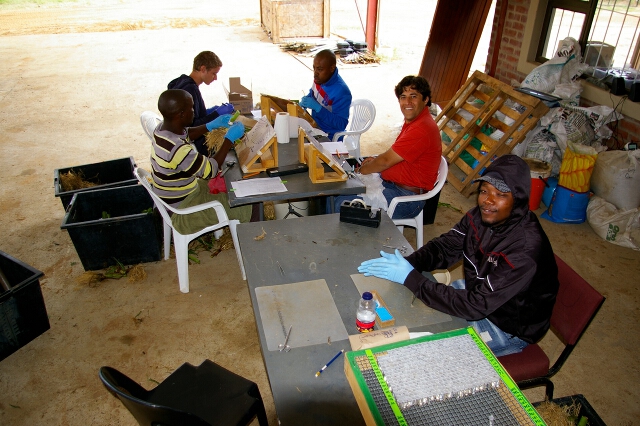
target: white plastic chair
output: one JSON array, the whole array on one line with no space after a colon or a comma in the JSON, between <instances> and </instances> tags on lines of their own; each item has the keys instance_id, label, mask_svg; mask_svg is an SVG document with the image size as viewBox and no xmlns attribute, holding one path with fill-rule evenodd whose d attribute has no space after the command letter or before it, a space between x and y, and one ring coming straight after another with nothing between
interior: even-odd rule
<instances>
[{"instance_id":1,"label":"white plastic chair","mask_svg":"<svg viewBox=\"0 0 640 426\"><path fill-rule=\"evenodd\" d=\"M144 111L140 117L141 124L145 133L153 143L154 139L154 131L158 124L163 119L159 115L154 112L150 111Z\"/></svg>"},{"instance_id":2,"label":"white plastic chair","mask_svg":"<svg viewBox=\"0 0 640 426\"><path fill-rule=\"evenodd\" d=\"M411 202L425 200L432 198L441 190L446 180L448 169L446 158L442 157L438 171L437 181L433 189L425 193L413 195L396 197L392 199L387 211L388 216L392 218L396 207L399 203ZM398 219L393 219L394 223L398 229L402 234L404 226L414 227L416 230L416 249L422 247L423 243L423 210L421 210L419 214L414 218Z\"/></svg>"},{"instance_id":3,"label":"white plastic chair","mask_svg":"<svg viewBox=\"0 0 640 426\"><path fill-rule=\"evenodd\" d=\"M229 220L228 216L221 203L217 201L212 201L196 206L179 209L171 206L162 200L158 195L154 193L151 182L151 174L146 170L139 168L135 168L134 172L136 177L150 194L163 219L164 225L164 257L166 261L169 258L171 237L173 236L176 259L178 270L178 275L180 291L184 293L189 293L188 256L188 246L191 241L203 234L229 226L242 276L243 280L246 280L246 276L236 230L236 226L239 224L239 220ZM173 228L169 211L173 212L173 214L188 214L204 210L209 208L215 209L219 222L213 225L207 227L195 233L186 235L181 234Z\"/></svg>"},{"instance_id":4,"label":"white plastic chair","mask_svg":"<svg viewBox=\"0 0 640 426\"><path fill-rule=\"evenodd\" d=\"M366 99L357 99L352 101L350 106L349 121L345 131L335 133L332 141L335 142L342 136L344 136L343 141L352 156L360 158L360 138L361 134L367 131L372 125L374 121L376 113L375 107L372 102Z\"/></svg>"}]
</instances>

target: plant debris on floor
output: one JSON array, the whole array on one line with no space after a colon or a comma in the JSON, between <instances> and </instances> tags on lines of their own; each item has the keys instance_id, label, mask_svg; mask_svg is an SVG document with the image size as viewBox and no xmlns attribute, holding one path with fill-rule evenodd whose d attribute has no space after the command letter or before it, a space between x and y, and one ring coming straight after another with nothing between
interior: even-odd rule
<instances>
[{"instance_id":1,"label":"plant debris on floor","mask_svg":"<svg viewBox=\"0 0 640 426\"><path fill-rule=\"evenodd\" d=\"M215 239L213 232L205 234L200 237L193 240L189 243L188 252L188 258L191 263L200 263L199 254L205 251L209 252L211 257L216 257L221 251L235 248L234 247L232 237L228 227L225 227L222 235L219 239Z\"/></svg>"},{"instance_id":2,"label":"plant debris on floor","mask_svg":"<svg viewBox=\"0 0 640 426\"><path fill-rule=\"evenodd\" d=\"M117 264L109 267L102 271L85 271L83 274L76 278L78 284L92 287L96 287L103 281L107 279L119 279L127 276L129 282L140 282L146 280L147 274L144 268L141 264L130 266L125 266L120 262L116 260Z\"/></svg>"}]
</instances>

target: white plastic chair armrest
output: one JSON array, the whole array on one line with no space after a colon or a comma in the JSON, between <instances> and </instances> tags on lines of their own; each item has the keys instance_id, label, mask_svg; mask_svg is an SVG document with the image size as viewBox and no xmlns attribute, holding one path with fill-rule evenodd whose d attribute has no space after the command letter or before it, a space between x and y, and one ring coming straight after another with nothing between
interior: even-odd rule
<instances>
[{"instance_id":1,"label":"white plastic chair armrest","mask_svg":"<svg viewBox=\"0 0 640 426\"><path fill-rule=\"evenodd\" d=\"M393 198L387 210L389 217L392 217L395 210L397 204L402 203L427 200L434 197L438 193L441 188L438 188L438 183L437 181L433 188L435 189L422 194L409 195L405 196L400 196Z\"/></svg>"},{"instance_id":2,"label":"white plastic chair armrest","mask_svg":"<svg viewBox=\"0 0 640 426\"><path fill-rule=\"evenodd\" d=\"M339 137L343 136L360 135L364 132L361 131L341 131L343 132L338 132L334 134L334 136L332 140L332 142L337 142Z\"/></svg>"}]
</instances>

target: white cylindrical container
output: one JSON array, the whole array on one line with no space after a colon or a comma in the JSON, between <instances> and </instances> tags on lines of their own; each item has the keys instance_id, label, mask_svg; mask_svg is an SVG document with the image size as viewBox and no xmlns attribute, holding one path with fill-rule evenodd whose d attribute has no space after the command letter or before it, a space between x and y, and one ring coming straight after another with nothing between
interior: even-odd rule
<instances>
[{"instance_id":1,"label":"white cylindrical container","mask_svg":"<svg viewBox=\"0 0 640 426\"><path fill-rule=\"evenodd\" d=\"M289 114L286 112L277 112L275 120L274 129L276 133L277 141L279 143L288 143L290 138L289 137Z\"/></svg>"},{"instance_id":2,"label":"white cylindrical container","mask_svg":"<svg viewBox=\"0 0 640 426\"><path fill-rule=\"evenodd\" d=\"M366 332L371 332L374 328L376 315L375 310L375 302L373 299L373 295L369 292L364 292L358 306L356 317L356 326L359 332L365 333Z\"/></svg>"}]
</instances>

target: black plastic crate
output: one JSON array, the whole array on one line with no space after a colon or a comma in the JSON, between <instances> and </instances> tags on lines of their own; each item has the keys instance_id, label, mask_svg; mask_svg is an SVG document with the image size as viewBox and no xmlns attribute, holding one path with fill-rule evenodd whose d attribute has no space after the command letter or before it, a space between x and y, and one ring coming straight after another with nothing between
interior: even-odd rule
<instances>
[{"instance_id":1,"label":"black plastic crate","mask_svg":"<svg viewBox=\"0 0 640 426\"><path fill-rule=\"evenodd\" d=\"M119 262L126 265L157 261L161 259L162 231L162 222L158 212L154 208L153 200L143 186L137 185L75 193L60 228L67 230L85 270L104 269Z\"/></svg>"},{"instance_id":2,"label":"black plastic crate","mask_svg":"<svg viewBox=\"0 0 640 426\"><path fill-rule=\"evenodd\" d=\"M10 286L9 290L3 290L0 286L0 360L4 359L49 329L50 325L39 281L43 273L5 253L0 250L0 268L7 279Z\"/></svg>"},{"instance_id":3,"label":"black plastic crate","mask_svg":"<svg viewBox=\"0 0 640 426\"><path fill-rule=\"evenodd\" d=\"M101 162L58 169L54 169L54 184L55 196L60 198L63 206L66 210L72 198L75 193L117 187L133 185L137 184L138 182L134 175L134 169L136 166L133 157L128 157ZM60 179L61 175L70 171L82 175L86 181L97 184L97 186L75 190L63 191Z\"/></svg>"},{"instance_id":4,"label":"black plastic crate","mask_svg":"<svg viewBox=\"0 0 640 426\"><path fill-rule=\"evenodd\" d=\"M578 414L578 420L582 417L586 417L588 421L587 425L592 426L607 426L604 422L582 394L577 394L575 395L552 399L551 402L561 407L571 406L575 403L579 403L581 408ZM539 406L542 402L533 403L534 407Z\"/></svg>"}]
</instances>

